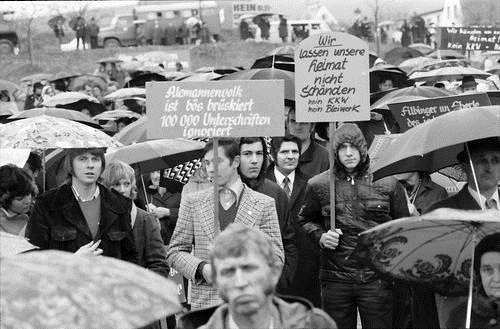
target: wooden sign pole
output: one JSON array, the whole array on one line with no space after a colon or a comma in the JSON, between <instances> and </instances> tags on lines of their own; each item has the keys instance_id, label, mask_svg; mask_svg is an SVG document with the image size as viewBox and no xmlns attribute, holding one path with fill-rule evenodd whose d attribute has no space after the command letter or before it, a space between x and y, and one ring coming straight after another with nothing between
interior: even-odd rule
<instances>
[{"instance_id":1,"label":"wooden sign pole","mask_svg":"<svg viewBox=\"0 0 500 329\"><path fill-rule=\"evenodd\" d=\"M335 222L335 167L335 151L332 146L333 144L333 139L335 135L336 126L336 122L329 122L329 142L330 176L330 229L334 231L336 227Z\"/></svg>"},{"instance_id":2,"label":"wooden sign pole","mask_svg":"<svg viewBox=\"0 0 500 329\"><path fill-rule=\"evenodd\" d=\"M214 231L216 237L220 233L219 212L219 198L218 175L218 167L219 163L218 156L218 138L213 138L213 155L214 175L213 179L214 189L213 191L214 195Z\"/></svg>"}]
</instances>

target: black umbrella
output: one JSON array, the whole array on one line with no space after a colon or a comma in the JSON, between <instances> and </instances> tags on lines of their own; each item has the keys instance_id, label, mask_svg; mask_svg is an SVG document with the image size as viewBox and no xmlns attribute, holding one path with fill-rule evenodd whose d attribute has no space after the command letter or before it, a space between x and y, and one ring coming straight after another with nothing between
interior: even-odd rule
<instances>
[{"instance_id":1,"label":"black umbrella","mask_svg":"<svg viewBox=\"0 0 500 329\"><path fill-rule=\"evenodd\" d=\"M146 82L151 81L168 81L168 79L164 76L160 74L156 73L145 73L147 74L142 74L137 76L125 83L124 88L133 87L145 87Z\"/></svg>"},{"instance_id":2,"label":"black umbrella","mask_svg":"<svg viewBox=\"0 0 500 329\"><path fill-rule=\"evenodd\" d=\"M379 91L378 84L386 79L392 80L394 88L402 88L407 87L413 84L408 78L406 72L395 66L389 65L383 64L385 65L378 65L370 69L369 73L370 81L370 91L371 93Z\"/></svg>"},{"instance_id":3,"label":"black umbrella","mask_svg":"<svg viewBox=\"0 0 500 329\"><path fill-rule=\"evenodd\" d=\"M107 110L106 109L106 108L103 104L99 103L92 102L86 99L82 99L78 101L73 103L65 104L61 104L54 106L57 108L63 108L73 110L80 111L83 109L88 109L90 112L91 117L93 117Z\"/></svg>"},{"instance_id":4,"label":"black umbrella","mask_svg":"<svg viewBox=\"0 0 500 329\"><path fill-rule=\"evenodd\" d=\"M49 19L47 23L48 23L49 27L53 29L57 24L59 22L61 22L61 24L64 24L66 20L67 19L63 16L59 14Z\"/></svg>"},{"instance_id":5,"label":"black umbrella","mask_svg":"<svg viewBox=\"0 0 500 329\"><path fill-rule=\"evenodd\" d=\"M270 55L256 60L251 67L251 69L266 68L275 68L288 71L290 72L294 72L294 57L289 55Z\"/></svg>"}]
</instances>

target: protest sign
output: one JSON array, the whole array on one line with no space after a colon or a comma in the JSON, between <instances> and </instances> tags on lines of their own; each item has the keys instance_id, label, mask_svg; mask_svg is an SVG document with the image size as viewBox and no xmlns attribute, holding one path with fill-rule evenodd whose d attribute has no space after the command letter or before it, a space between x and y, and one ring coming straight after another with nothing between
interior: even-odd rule
<instances>
[{"instance_id":1,"label":"protest sign","mask_svg":"<svg viewBox=\"0 0 500 329\"><path fill-rule=\"evenodd\" d=\"M369 95L369 54L368 45L359 38L345 33L336 32L319 34L308 37L300 43L295 53L295 84L296 118L297 122L330 122L353 121L365 121L370 120Z\"/></svg>"},{"instance_id":2,"label":"protest sign","mask_svg":"<svg viewBox=\"0 0 500 329\"><path fill-rule=\"evenodd\" d=\"M194 138L233 137L284 136L284 80L259 80L235 81L179 82L146 82L146 92L148 113L147 126L147 135L149 139L174 138Z\"/></svg>"},{"instance_id":3,"label":"protest sign","mask_svg":"<svg viewBox=\"0 0 500 329\"><path fill-rule=\"evenodd\" d=\"M467 94L461 95L419 100L387 104L398 124L401 132L404 132L431 119L449 112L466 108L485 106L491 105L490 99L486 93L477 93L473 94Z\"/></svg>"},{"instance_id":4,"label":"protest sign","mask_svg":"<svg viewBox=\"0 0 500 329\"><path fill-rule=\"evenodd\" d=\"M480 50L487 51L500 50L500 28L482 27L440 27L440 49L450 49L457 50L462 52L466 50Z\"/></svg>"}]
</instances>

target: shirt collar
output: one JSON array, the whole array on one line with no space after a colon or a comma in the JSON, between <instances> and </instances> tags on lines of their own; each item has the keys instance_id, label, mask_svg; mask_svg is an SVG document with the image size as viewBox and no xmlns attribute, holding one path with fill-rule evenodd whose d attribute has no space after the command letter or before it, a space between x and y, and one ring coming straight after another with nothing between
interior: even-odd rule
<instances>
[{"instance_id":1,"label":"shirt collar","mask_svg":"<svg viewBox=\"0 0 500 329\"><path fill-rule=\"evenodd\" d=\"M75 197L79 202L86 202L91 201L99 197L100 193L100 190L98 185L96 185L95 191L91 199L87 200L84 200L80 195L73 185L71 185L72 190Z\"/></svg>"},{"instance_id":2,"label":"shirt collar","mask_svg":"<svg viewBox=\"0 0 500 329\"><path fill-rule=\"evenodd\" d=\"M232 184L224 186L223 188L226 188L232 190L236 195L238 200L243 189L243 183L239 175L237 178Z\"/></svg>"},{"instance_id":3,"label":"shirt collar","mask_svg":"<svg viewBox=\"0 0 500 329\"><path fill-rule=\"evenodd\" d=\"M293 185L295 177L295 170L291 172L288 176L283 175L277 168L278 167L274 166L274 173L277 181L279 185L283 184L283 180L287 177L289 178L291 184Z\"/></svg>"},{"instance_id":4,"label":"shirt collar","mask_svg":"<svg viewBox=\"0 0 500 329\"><path fill-rule=\"evenodd\" d=\"M481 194L476 192L469 184L468 187L468 191L471 195L476 201L482 209L487 199ZM495 200L498 207L500 207L499 194L498 189L495 189L495 191L491 197L491 199L493 199Z\"/></svg>"}]
</instances>

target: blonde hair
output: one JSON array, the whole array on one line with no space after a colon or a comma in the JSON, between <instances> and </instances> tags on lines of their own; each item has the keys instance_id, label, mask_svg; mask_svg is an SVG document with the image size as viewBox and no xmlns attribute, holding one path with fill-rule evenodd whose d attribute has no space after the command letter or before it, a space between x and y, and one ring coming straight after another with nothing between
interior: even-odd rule
<instances>
[{"instance_id":1,"label":"blonde hair","mask_svg":"<svg viewBox=\"0 0 500 329\"><path fill-rule=\"evenodd\" d=\"M135 170L129 165L122 161L118 160L112 160L106 167L101 176L102 184L108 188L110 188L117 183L122 179L129 179L132 186L130 198L134 200L137 196L137 190L135 174Z\"/></svg>"}]
</instances>

